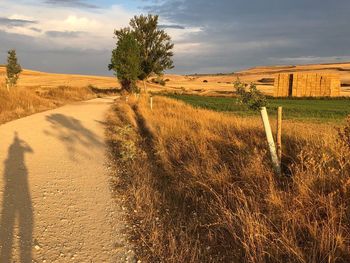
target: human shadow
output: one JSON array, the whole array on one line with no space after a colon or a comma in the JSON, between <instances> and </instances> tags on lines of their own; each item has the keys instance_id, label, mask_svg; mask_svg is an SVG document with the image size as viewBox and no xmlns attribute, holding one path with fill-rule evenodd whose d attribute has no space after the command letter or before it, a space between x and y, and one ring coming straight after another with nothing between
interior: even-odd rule
<instances>
[{"instance_id":1,"label":"human shadow","mask_svg":"<svg viewBox=\"0 0 350 263\"><path fill-rule=\"evenodd\" d=\"M4 189L1 216L0 235L1 248L0 263L8 263L12 262L12 251L14 240L15 221L18 223L20 256L22 263L32 262L32 242L33 220L33 210L28 182L28 171L25 164L25 154L34 152L27 143L20 139L17 133L15 133L14 139L8 151L8 156L4 163Z\"/></svg>"},{"instance_id":2,"label":"human shadow","mask_svg":"<svg viewBox=\"0 0 350 263\"><path fill-rule=\"evenodd\" d=\"M96 134L90 130L85 127L79 120L72 117L61 114L52 114L46 117L47 121L51 123L52 131L45 131L46 134L53 136L57 138L64 143L71 158L71 159L75 160L75 155L78 151L78 146L84 146L87 150L92 147L102 147L103 144ZM80 154L84 154L81 151Z\"/></svg>"}]
</instances>

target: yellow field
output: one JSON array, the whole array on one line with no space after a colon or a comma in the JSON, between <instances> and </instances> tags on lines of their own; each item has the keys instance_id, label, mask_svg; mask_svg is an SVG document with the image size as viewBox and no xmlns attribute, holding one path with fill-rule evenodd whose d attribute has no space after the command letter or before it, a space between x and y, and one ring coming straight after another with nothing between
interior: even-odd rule
<instances>
[{"instance_id":1,"label":"yellow field","mask_svg":"<svg viewBox=\"0 0 350 263\"><path fill-rule=\"evenodd\" d=\"M119 87L119 83L115 77L93 76L83 75L61 74L48 73L36 71L28 70L23 70L20 76L18 83L18 87L33 88L52 88L62 86L74 87L76 88L83 87L87 87L88 85L92 85L99 88L115 88ZM0 67L0 83L5 83L5 78L6 70L4 67Z\"/></svg>"},{"instance_id":2,"label":"yellow field","mask_svg":"<svg viewBox=\"0 0 350 263\"><path fill-rule=\"evenodd\" d=\"M273 95L273 83L263 83L259 80L266 79L270 79L275 78L276 74L283 73L309 72L328 73L332 73L339 74L340 76L343 87L341 92L341 96L350 96L350 88L345 86L350 86L350 63L343 63L341 64L327 64L311 65L289 66L272 66L258 67L238 72L234 74L224 75L195 75L191 76L171 75L165 75L163 79L169 79L166 86L169 91L192 93L203 95L223 95L233 91L233 83L238 78L243 82L248 84L253 83L257 84L258 89L269 95ZM209 82L204 83L205 80Z\"/></svg>"},{"instance_id":3,"label":"yellow field","mask_svg":"<svg viewBox=\"0 0 350 263\"><path fill-rule=\"evenodd\" d=\"M93 98L111 89L119 88L119 84L115 77L89 76L80 75L58 74L46 73L28 70L23 70L20 76L17 87L11 88L10 92L6 91L5 78L6 71L4 67L0 67L0 124L38 112L54 108L71 102L85 100ZM94 90L89 88L90 85L94 87Z\"/></svg>"},{"instance_id":4,"label":"yellow field","mask_svg":"<svg viewBox=\"0 0 350 263\"><path fill-rule=\"evenodd\" d=\"M233 90L233 83L238 78L245 83L255 83L260 90L269 95L273 94L274 87L271 81L278 73L312 72L325 73L334 73L340 75L342 86L341 96L350 96L350 63L343 63L341 64L326 64L310 65L288 66L265 66L253 68L227 75L196 75L190 76L170 74L165 74L162 79L168 79L165 87L147 81L147 86L149 90L156 91L164 91L162 90L177 92L191 93L210 96L231 94ZM97 76L62 74L47 73L43 72L28 70L23 70L17 86L33 88L41 90L61 86L76 87L85 87L92 85L98 88L119 88L120 84L115 77ZM0 66L0 84L5 82L5 68ZM261 82L262 78L269 81L265 83ZM142 83L138 83L140 87L143 87Z\"/></svg>"},{"instance_id":5,"label":"yellow field","mask_svg":"<svg viewBox=\"0 0 350 263\"><path fill-rule=\"evenodd\" d=\"M97 89L119 89L120 85L115 77L61 74L48 73L30 70L23 70L20 76L17 87L7 94L5 82L6 68L0 65L0 111L0 123L14 119L70 102L90 98L97 95L87 87L92 86ZM308 65L302 66L280 66L258 67L239 72L229 75L204 75L186 76L170 74L163 75L163 79L167 80L165 87L152 83L150 78L146 84L148 90L156 92L162 91L193 94L197 94L207 96L220 96L231 95L234 89L233 84L238 78L245 83L255 83L261 91L269 95L273 95L273 79L277 73L296 72L313 72L336 73L340 75L343 88L342 86L341 96L350 96L350 63L345 63L341 64ZM143 83L138 83L139 87L143 89ZM265 83L260 82L265 78Z\"/></svg>"}]
</instances>

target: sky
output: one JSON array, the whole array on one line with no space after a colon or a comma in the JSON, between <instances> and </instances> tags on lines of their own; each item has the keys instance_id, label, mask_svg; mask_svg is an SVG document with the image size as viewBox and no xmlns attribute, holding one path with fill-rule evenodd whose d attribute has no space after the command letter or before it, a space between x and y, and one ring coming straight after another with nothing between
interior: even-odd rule
<instances>
[{"instance_id":1,"label":"sky","mask_svg":"<svg viewBox=\"0 0 350 263\"><path fill-rule=\"evenodd\" d=\"M199 73L226 73L261 65L305 64L350 61L350 0L188 0L15 0L0 0L0 64L6 64L7 50L15 48L22 67L37 70L50 72L101 75L112 75L107 66L116 41L113 37L114 30L128 25L130 19L135 15L152 13L160 16L160 27L169 34L175 44L174 69L168 73L188 74Z\"/></svg>"}]
</instances>

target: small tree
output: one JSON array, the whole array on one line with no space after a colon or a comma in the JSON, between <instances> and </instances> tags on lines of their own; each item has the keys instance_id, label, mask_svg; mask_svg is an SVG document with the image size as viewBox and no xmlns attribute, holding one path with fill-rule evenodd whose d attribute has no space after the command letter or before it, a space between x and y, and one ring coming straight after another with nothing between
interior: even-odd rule
<instances>
[{"instance_id":1,"label":"small tree","mask_svg":"<svg viewBox=\"0 0 350 263\"><path fill-rule=\"evenodd\" d=\"M111 64L109 65L109 69L114 71L121 84L123 89L129 92L133 92L138 91L136 84L136 82L141 71L140 66L140 49L138 43L135 38L133 33L127 29L123 29L124 33L118 36L117 46L112 52Z\"/></svg>"},{"instance_id":2,"label":"small tree","mask_svg":"<svg viewBox=\"0 0 350 263\"><path fill-rule=\"evenodd\" d=\"M267 101L266 96L257 89L255 84L250 84L249 89L249 91L246 90L246 86L238 80L237 80L234 85L235 85L236 93L240 98L242 103L246 105L252 110L257 111L261 109L263 107L267 106Z\"/></svg>"},{"instance_id":3,"label":"small tree","mask_svg":"<svg viewBox=\"0 0 350 263\"><path fill-rule=\"evenodd\" d=\"M6 81L7 87L8 89L16 85L20 74L22 71L22 69L19 63L17 58L16 51L14 50L10 50L8 51L7 66L6 64L7 76Z\"/></svg>"},{"instance_id":4,"label":"small tree","mask_svg":"<svg viewBox=\"0 0 350 263\"><path fill-rule=\"evenodd\" d=\"M158 28L158 15L150 15L146 16L142 15L133 17L130 22L130 28L118 30L115 30L115 34L118 38L123 35L129 30L133 32L140 48L141 70L138 78L143 81L145 87L145 80L153 74L161 75L166 70L174 67L172 59L173 54L172 50L174 46L171 42L171 38L165 31Z\"/></svg>"}]
</instances>

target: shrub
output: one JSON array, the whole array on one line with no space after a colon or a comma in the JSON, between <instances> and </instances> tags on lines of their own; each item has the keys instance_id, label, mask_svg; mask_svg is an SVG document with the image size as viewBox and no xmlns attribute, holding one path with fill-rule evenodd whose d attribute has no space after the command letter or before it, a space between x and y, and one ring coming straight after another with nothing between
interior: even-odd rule
<instances>
[{"instance_id":1,"label":"shrub","mask_svg":"<svg viewBox=\"0 0 350 263\"><path fill-rule=\"evenodd\" d=\"M203 80L203 83L208 83L208 80Z\"/></svg>"},{"instance_id":2,"label":"shrub","mask_svg":"<svg viewBox=\"0 0 350 263\"><path fill-rule=\"evenodd\" d=\"M159 77L155 78L153 78L152 81L153 83L158 84L164 86L166 85L166 81Z\"/></svg>"},{"instance_id":3,"label":"shrub","mask_svg":"<svg viewBox=\"0 0 350 263\"><path fill-rule=\"evenodd\" d=\"M240 97L242 103L248 106L248 108L255 111L260 110L262 106L263 107L267 106L267 101L266 96L259 91L254 84L250 84L249 89L249 91L246 90L246 85L240 82L241 81L236 81L234 85L236 90L236 94Z\"/></svg>"}]
</instances>

